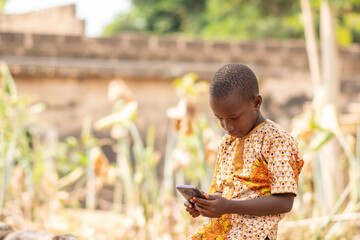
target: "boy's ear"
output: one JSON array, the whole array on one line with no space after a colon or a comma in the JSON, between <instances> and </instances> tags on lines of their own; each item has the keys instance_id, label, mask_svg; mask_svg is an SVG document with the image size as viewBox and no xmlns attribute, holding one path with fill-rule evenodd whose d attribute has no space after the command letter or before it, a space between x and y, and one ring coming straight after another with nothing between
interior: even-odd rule
<instances>
[{"instance_id":1,"label":"boy's ear","mask_svg":"<svg viewBox=\"0 0 360 240\"><path fill-rule=\"evenodd\" d=\"M254 99L254 106L255 110L258 110L256 111L260 110L261 105L262 103L262 99L261 95L257 95Z\"/></svg>"}]
</instances>

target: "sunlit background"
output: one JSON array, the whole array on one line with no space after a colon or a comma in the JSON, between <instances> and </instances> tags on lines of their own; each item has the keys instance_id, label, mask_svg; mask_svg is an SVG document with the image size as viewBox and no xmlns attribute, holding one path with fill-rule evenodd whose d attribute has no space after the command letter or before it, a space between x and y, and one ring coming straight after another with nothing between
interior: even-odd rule
<instances>
[{"instance_id":1,"label":"sunlit background","mask_svg":"<svg viewBox=\"0 0 360 240\"><path fill-rule=\"evenodd\" d=\"M280 124L297 139L305 164L300 176L298 194L292 210L279 225L278 239L360 239L360 13L360 0L255 0L251 1L235 0L228 1L216 0L129 0L109 1L80 0L76 1L56 0L46 1L0 0L0 234L9 235L8 239L72 234L80 239L184 239L207 219L200 218L192 219L183 208L184 198L175 191L175 184L193 184L206 191L210 184L215 163L217 146L223 133L208 105L208 86L214 72L225 63L238 62L248 65L256 72L263 100L262 111L266 117Z\"/></svg>"},{"instance_id":2,"label":"sunlit background","mask_svg":"<svg viewBox=\"0 0 360 240\"><path fill-rule=\"evenodd\" d=\"M51 8L63 5L74 4L76 5L76 16L80 19L84 19L86 22L85 31L87 35L93 37L101 35L104 27L112 22L118 14L125 13L129 11L131 2L130 0L121 0L117 1L109 0L102 1L90 0L53 0L49 1L43 0L28 1L24 0L8 0L3 11L6 14L18 14L49 8Z\"/></svg>"}]
</instances>

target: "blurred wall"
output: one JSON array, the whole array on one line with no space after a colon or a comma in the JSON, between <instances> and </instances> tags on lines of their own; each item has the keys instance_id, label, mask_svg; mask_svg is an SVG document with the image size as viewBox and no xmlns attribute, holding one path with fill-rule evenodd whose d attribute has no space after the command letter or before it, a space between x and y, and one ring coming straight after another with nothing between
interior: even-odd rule
<instances>
[{"instance_id":1,"label":"blurred wall","mask_svg":"<svg viewBox=\"0 0 360 240\"><path fill-rule=\"evenodd\" d=\"M84 29L85 25L84 21L76 18L75 11L76 10L74 5L68 5L66 6L58 7L41 10L22 14L0 14L0 32L11 32L34 33L58 34L75 35L84 35Z\"/></svg>"},{"instance_id":2,"label":"blurred wall","mask_svg":"<svg viewBox=\"0 0 360 240\"><path fill-rule=\"evenodd\" d=\"M35 77L15 76L17 86L20 93L35 101L46 103L46 111L39 115L40 125L41 129L45 130L57 131L61 137L70 136L79 136L84 119L89 118L94 122L100 118L109 114L112 106L107 97L108 83L115 78L104 77L100 79L91 77L84 78L58 77ZM165 137L167 132L168 120L166 116L166 111L168 107L176 105L177 101L174 90L170 86L171 81L158 79L140 79L124 78L125 81L129 88L133 91L135 99L139 105L139 114L137 120L137 125L144 135L149 125L156 125L157 145L162 151L166 141ZM109 135L109 130L94 132L99 137L104 137Z\"/></svg>"}]
</instances>

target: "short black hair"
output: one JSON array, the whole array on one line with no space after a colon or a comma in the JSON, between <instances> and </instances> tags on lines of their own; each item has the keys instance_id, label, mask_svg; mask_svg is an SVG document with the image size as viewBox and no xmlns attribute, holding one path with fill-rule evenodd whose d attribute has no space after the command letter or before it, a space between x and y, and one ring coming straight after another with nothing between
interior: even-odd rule
<instances>
[{"instance_id":1,"label":"short black hair","mask_svg":"<svg viewBox=\"0 0 360 240\"><path fill-rule=\"evenodd\" d=\"M248 67L242 64L226 64L217 70L212 79L210 86L210 98L224 98L235 92L236 92L245 100L250 100L255 98L259 94L259 90L258 81L256 76L254 72Z\"/></svg>"}]
</instances>

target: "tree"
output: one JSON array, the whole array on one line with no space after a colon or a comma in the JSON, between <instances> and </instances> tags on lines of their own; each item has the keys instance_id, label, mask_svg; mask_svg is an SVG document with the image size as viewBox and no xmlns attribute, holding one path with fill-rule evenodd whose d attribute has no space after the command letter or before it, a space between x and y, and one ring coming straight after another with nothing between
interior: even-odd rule
<instances>
[{"instance_id":1,"label":"tree","mask_svg":"<svg viewBox=\"0 0 360 240\"><path fill-rule=\"evenodd\" d=\"M202 22L202 14L204 11L206 0L200 0L195 1L187 0L175 0L177 1L161 0L146 1L144 0L133 0L133 9L127 14L122 14L117 17L114 22L105 28L104 35L111 35L121 31L153 32L161 34L170 33L185 32L192 28L195 32L199 28Z\"/></svg>"},{"instance_id":2,"label":"tree","mask_svg":"<svg viewBox=\"0 0 360 240\"><path fill-rule=\"evenodd\" d=\"M296 0L256 0L252 1L238 0L225 1L217 0L199 0L195 1L187 0L180 1L162 0L147 1L141 0L133 0L133 7L130 13L119 15L114 22L105 28L104 35L111 35L123 31L150 32L159 34L178 33L194 36L209 38L235 38L239 39L258 38L265 38L302 37L302 26L299 19L300 11L300 7Z\"/></svg>"},{"instance_id":3,"label":"tree","mask_svg":"<svg viewBox=\"0 0 360 240\"><path fill-rule=\"evenodd\" d=\"M115 21L106 27L103 33L106 37L123 31L146 32L158 34L181 34L203 38L212 39L216 38L241 40L246 39L256 39L273 38L278 39L299 38L303 38L303 26L301 20L301 8L298 0L229 0L225 1L217 0L199 0L195 1L187 0L178 0L174 1L168 0L155 0L151 1L139 0L133 0L133 8L129 13L120 15L115 19ZM349 44L353 42L360 42L360 15L356 13L360 11L360 0L333 0L332 4L336 10L336 28L337 38L340 44ZM314 17L316 32L319 32L320 23L320 11L315 11ZM320 9L320 1L316 0L311 0L311 6L315 9Z\"/></svg>"}]
</instances>

